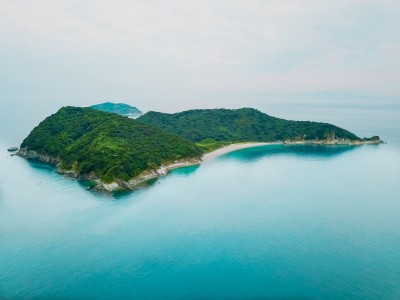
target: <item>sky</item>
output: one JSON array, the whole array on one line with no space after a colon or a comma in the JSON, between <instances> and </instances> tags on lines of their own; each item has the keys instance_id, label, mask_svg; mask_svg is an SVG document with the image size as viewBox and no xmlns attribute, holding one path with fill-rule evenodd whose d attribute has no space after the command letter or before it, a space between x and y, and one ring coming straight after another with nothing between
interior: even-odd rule
<instances>
[{"instance_id":1,"label":"sky","mask_svg":"<svg viewBox=\"0 0 400 300\"><path fill-rule=\"evenodd\" d=\"M400 0L337 0L333 1L309 0L208 0L197 1L171 0L167 1L105 0L0 0L0 110L30 107L26 115L41 112L40 119L64 105L85 106L105 101L126 102L146 111L153 110L172 112L193 108L236 107L254 107L266 110L279 102L290 101L298 106L307 101L320 105L326 103L358 104L380 101L398 102L400 94Z\"/></svg>"}]
</instances>

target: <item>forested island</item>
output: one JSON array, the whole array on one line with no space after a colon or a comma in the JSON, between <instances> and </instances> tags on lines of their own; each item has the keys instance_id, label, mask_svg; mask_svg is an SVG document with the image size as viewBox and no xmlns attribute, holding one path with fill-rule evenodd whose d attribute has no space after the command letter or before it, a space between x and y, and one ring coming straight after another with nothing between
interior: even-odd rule
<instances>
[{"instance_id":1,"label":"forested island","mask_svg":"<svg viewBox=\"0 0 400 300\"><path fill-rule=\"evenodd\" d=\"M116 114L90 108L72 107L63 107L56 113L46 118L22 142L18 155L30 159L35 159L55 165L59 173L65 174L80 179L89 179L93 181L96 189L110 191L116 190L133 189L146 180L168 173L169 169L200 163L204 154L227 145L246 142L253 143L279 142L284 143L345 144L356 145L366 143L381 143L379 136L361 139L351 132L333 125L325 123L302 121L290 121L270 116L255 109L247 108L233 110L225 109L191 110L174 114L168 114L156 112L149 112L135 120Z\"/></svg>"}]
</instances>

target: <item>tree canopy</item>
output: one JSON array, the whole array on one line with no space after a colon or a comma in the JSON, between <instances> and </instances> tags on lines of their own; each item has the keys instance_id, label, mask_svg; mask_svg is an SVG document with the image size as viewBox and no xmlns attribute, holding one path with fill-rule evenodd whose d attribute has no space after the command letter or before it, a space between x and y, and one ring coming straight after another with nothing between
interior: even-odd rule
<instances>
[{"instance_id":1,"label":"tree canopy","mask_svg":"<svg viewBox=\"0 0 400 300\"><path fill-rule=\"evenodd\" d=\"M204 109L190 110L178 113L171 114L156 112L149 112L138 118L140 122L154 126L168 131L174 133L201 145L224 144L234 142L256 141L265 142L293 140L321 140L333 137L354 140L360 140L357 136L346 130L327 123L304 121L294 121L286 120L270 116L255 109L249 108L244 108L235 110L225 109Z\"/></svg>"},{"instance_id":2,"label":"tree canopy","mask_svg":"<svg viewBox=\"0 0 400 300\"><path fill-rule=\"evenodd\" d=\"M93 174L108 182L118 179L127 180L148 169L153 169L161 164L185 158L197 158L202 155L203 150L190 141L171 133L165 131L116 114L108 113L89 108L69 107L63 107L56 113L48 117L35 128L21 144L21 148L25 148L56 158L62 169L73 170L81 174Z\"/></svg>"}]
</instances>

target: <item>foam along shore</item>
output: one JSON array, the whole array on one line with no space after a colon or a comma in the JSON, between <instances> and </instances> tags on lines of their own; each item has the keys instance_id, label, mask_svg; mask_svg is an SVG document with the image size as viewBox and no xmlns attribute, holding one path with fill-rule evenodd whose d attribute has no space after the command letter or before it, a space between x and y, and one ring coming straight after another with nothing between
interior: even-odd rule
<instances>
[{"instance_id":1,"label":"foam along shore","mask_svg":"<svg viewBox=\"0 0 400 300\"><path fill-rule=\"evenodd\" d=\"M235 151L243 149L262 146L274 144L277 144L277 142L256 142L254 143L241 143L231 144L213 151L207 153L203 155L202 160L204 162L208 161L218 156L226 154Z\"/></svg>"}]
</instances>

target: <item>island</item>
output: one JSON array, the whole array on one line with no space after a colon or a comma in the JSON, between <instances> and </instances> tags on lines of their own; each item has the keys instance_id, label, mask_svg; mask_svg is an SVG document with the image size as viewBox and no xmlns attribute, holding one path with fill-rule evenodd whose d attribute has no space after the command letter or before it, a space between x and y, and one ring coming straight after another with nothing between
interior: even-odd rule
<instances>
[{"instance_id":1,"label":"island","mask_svg":"<svg viewBox=\"0 0 400 300\"><path fill-rule=\"evenodd\" d=\"M138 109L127 104L123 103L119 103L105 102L106 103L96 104L89 107L98 110L107 112L114 113L131 118L136 118L142 115L142 112Z\"/></svg>"},{"instance_id":2,"label":"island","mask_svg":"<svg viewBox=\"0 0 400 300\"><path fill-rule=\"evenodd\" d=\"M359 145L367 143L381 143L379 136L362 139L349 131L327 123L300 121L290 121L270 116L255 109L247 108L233 110L225 109L192 110L174 114L150 112L136 119L127 118L118 114L106 112L90 108L74 107L64 107L44 120L24 139L17 154L28 159L37 160L55 165L58 173L73 177L93 181L95 189L100 191L131 190L148 180L166 174L172 169L197 164L221 154L240 149L276 143L306 143L334 145L339 144Z\"/></svg>"}]
</instances>

